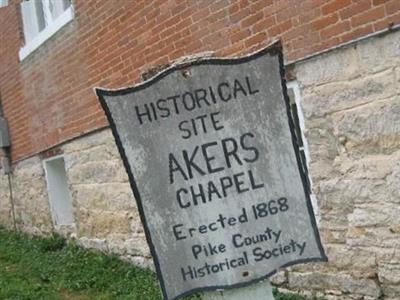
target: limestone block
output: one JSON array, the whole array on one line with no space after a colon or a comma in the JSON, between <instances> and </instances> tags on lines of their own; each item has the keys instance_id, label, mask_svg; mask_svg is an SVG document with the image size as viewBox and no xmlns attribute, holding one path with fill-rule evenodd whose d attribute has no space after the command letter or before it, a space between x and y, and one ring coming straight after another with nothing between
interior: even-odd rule
<instances>
[{"instance_id":1,"label":"limestone block","mask_svg":"<svg viewBox=\"0 0 400 300\"><path fill-rule=\"evenodd\" d=\"M11 212L11 208L10 197L9 192L8 177L5 175L0 174L0 224L10 226L12 225ZM0 172L2 172L1 168Z\"/></svg>"},{"instance_id":2,"label":"limestone block","mask_svg":"<svg viewBox=\"0 0 400 300\"><path fill-rule=\"evenodd\" d=\"M84 164L78 165L70 169L68 173L69 184L85 184L119 182L127 182L128 178L120 160L109 160L111 161L95 162L88 162Z\"/></svg>"},{"instance_id":3,"label":"limestone block","mask_svg":"<svg viewBox=\"0 0 400 300\"><path fill-rule=\"evenodd\" d=\"M78 229L78 237L87 237L106 238L108 235L117 233L122 234L127 234L130 232L129 223L129 213L123 211L121 212L113 212L101 210L86 210L82 208L77 209Z\"/></svg>"},{"instance_id":4,"label":"limestone block","mask_svg":"<svg viewBox=\"0 0 400 300\"><path fill-rule=\"evenodd\" d=\"M90 209L99 209L111 211L116 211L120 210L123 211L136 210L136 203L130 187L128 183L103 183L101 184L77 184L71 186L74 203L79 207Z\"/></svg>"},{"instance_id":5,"label":"limestone block","mask_svg":"<svg viewBox=\"0 0 400 300\"><path fill-rule=\"evenodd\" d=\"M379 273L378 271L379 281L381 282L385 285L389 285L400 286L400 264L390 265L392 264L384 264L379 266ZM400 288L399 291L400 293Z\"/></svg>"},{"instance_id":6,"label":"limestone block","mask_svg":"<svg viewBox=\"0 0 400 300\"><path fill-rule=\"evenodd\" d=\"M130 222L131 220L130 226L131 232L134 234L144 234L144 229L139 216L138 215L138 211L135 210L135 211L130 212L132 213L132 217L130 217Z\"/></svg>"},{"instance_id":7,"label":"limestone block","mask_svg":"<svg viewBox=\"0 0 400 300\"><path fill-rule=\"evenodd\" d=\"M125 241L121 239L109 238L107 239L108 243L108 251L110 252L118 255L123 256L127 254L127 250L125 245Z\"/></svg>"},{"instance_id":8,"label":"limestone block","mask_svg":"<svg viewBox=\"0 0 400 300\"><path fill-rule=\"evenodd\" d=\"M398 150L400 145L400 104L399 97L395 97L390 99L382 101L377 101L370 104L341 112L333 114L334 131L336 136L344 136L352 142L345 144L349 152L352 148L356 148L363 153L368 153L372 154L379 153L391 153Z\"/></svg>"},{"instance_id":9,"label":"limestone block","mask_svg":"<svg viewBox=\"0 0 400 300\"><path fill-rule=\"evenodd\" d=\"M319 182L318 187L318 196L319 202L318 202L320 209L335 209L339 210L343 213L352 211L353 207L353 196L357 191L357 185L355 188L353 181L336 177L336 178L329 179ZM356 191L353 191L354 188Z\"/></svg>"},{"instance_id":10,"label":"limestone block","mask_svg":"<svg viewBox=\"0 0 400 300\"><path fill-rule=\"evenodd\" d=\"M376 253L367 249L360 248L354 247L352 248L347 246L341 245L328 245L326 248L327 255L329 259L328 265L341 270L349 270L349 274L361 273L363 278L368 278L368 275L375 275L377 267L377 262Z\"/></svg>"},{"instance_id":11,"label":"limestone block","mask_svg":"<svg viewBox=\"0 0 400 300\"><path fill-rule=\"evenodd\" d=\"M333 128L328 117L327 119L313 119L313 121L307 124L306 138L309 144L309 151L314 154L311 158L311 162L318 161L322 159L327 160L333 160L339 153L338 145L338 141L337 137L333 134Z\"/></svg>"},{"instance_id":12,"label":"limestone block","mask_svg":"<svg viewBox=\"0 0 400 300\"><path fill-rule=\"evenodd\" d=\"M356 159L352 157L343 157L340 161L336 161L336 164L342 174L346 174L346 178L365 179L384 179L393 172L397 165L399 165L400 155L400 151L397 151L390 155L380 154L372 155L368 155L359 159Z\"/></svg>"},{"instance_id":13,"label":"limestone block","mask_svg":"<svg viewBox=\"0 0 400 300\"><path fill-rule=\"evenodd\" d=\"M37 157L33 157L20 162L15 166L12 178L13 193L15 205L16 220L20 229L35 234L41 234L50 232L53 228L50 211L49 202L47 196L47 191L44 176L44 172L41 160Z\"/></svg>"},{"instance_id":14,"label":"limestone block","mask_svg":"<svg viewBox=\"0 0 400 300\"><path fill-rule=\"evenodd\" d=\"M365 76L349 81L337 81L321 86L310 87L303 92L302 97L302 106L304 114L307 118L318 117L322 117L335 112L340 111L362 105L370 102L395 96L397 92L397 84L395 84L395 74L392 68L376 74Z\"/></svg>"},{"instance_id":15,"label":"limestone block","mask_svg":"<svg viewBox=\"0 0 400 300\"><path fill-rule=\"evenodd\" d=\"M358 48L358 52L359 56L360 66L363 72L368 73L376 72L392 67L393 65L400 64L400 32L394 32L390 34L375 38L371 41L367 40L359 43Z\"/></svg>"},{"instance_id":16,"label":"limestone block","mask_svg":"<svg viewBox=\"0 0 400 300\"><path fill-rule=\"evenodd\" d=\"M132 256L139 256L150 257L150 251L147 244L145 237L142 235L143 236L138 236L127 239L124 244L128 254Z\"/></svg>"},{"instance_id":17,"label":"limestone block","mask_svg":"<svg viewBox=\"0 0 400 300\"><path fill-rule=\"evenodd\" d=\"M77 243L84 248L95 249L99 250L103 252L107 252L108 251L108 247L107 242L105 239L92 238L82 237L77 240Z\"/></svg>"},{"instance_id":18,"label":"limestone block","mask_svg":"<svg viewBox=\"0 0 400 300\"><path fill-rule=\"evenodd\" d=\"M391 205L383 206L379 202L374 204L364 205L363 207L359 207L355 208L353 212L349 216L349 222L350 226L358 227L377 226L389 226L395 224L399 221L400 207L396 205Z\"/></svg>"},{"instance_id":19,"label":"limestone block","mask_svg":"<svg viewBox=\"0 0 400 300\"><path fill-rule=\"evenodd\" d=\"M130 262L135 265L143 268L147 268L152 270L155 271L155 268L152 259L145 258L140 256L128 256L127 259Z\"/></svg>"},{"instance_id":20,"label":"limestone block","mask_svg":"<svg viewBox=\"0 0 400 300\"><path fill-rule=\"evenodd\" d=\"M400 66L399 66L398 67L397 66L395 70L397 82L400 82ZM397 84L398 90L397 90L399 94L399 92L400 86Z\"/></svg>"},{"instance_id":21,"label":"limestone block","mask_svg":"<svg viewBox=\"0 0 400 300\"><path fill-rule=\"evenodd\" d=\"M347 215L342 213L339 209L327 209L323 208L325 209L320 209L320 215L322 216L319 225L321 227L327 226L329 223L329 227L336 228L340 228L347 227L348 225L348 219Z\"/></svg>"},{"instance_id":22,"label":"limestone block","mask_svg":"<svg viewBox=\"0 0 400 300\"><path fill-rule=\"evenodd\" d=\"M400 291L400 285L398 284L390 285L392 284L384 284L382 289L385 296L384 300L397 300L399 299Z\"/></svg>"},{"instance_id":23,"label":"limestone block","mask_svg":"<svg viewBox=\"0 0 400 300\"><path fill-rule=\"evenodd\" d=\"M385 201L393 203L400 204L400 161L398 160L393 162L394 164L392 173L386 177L386 193L387 200Z\"/></svg>"},{"instance_id":24,"label":"limestone block","mask_svg":"<svg viewBox=\"0 0 400 300\"><path fill-rule=\"evenodd\" d=\"M378 264L399 264L400 260L400 249L396 249L394 248L390 249L377 248L376 251Z\"/></svg>"},{"instance_id":25,"label":"limestone block","mask_svg":"<svg viewBox=\"0 0 400 300\"><path fill-rule=\"evenodd\" d=\"M346 230L332 229L320 227L320 228L319 232L324 245L330 243L340 244L344 244L346 241Z\"/></svg>"},{"instance_id":26,"label":"limestone block","mask_svg":"<svg viewBox=\"0 0 400 300\"><path fill-rule=\"evenodd\" d=\"M352 79L360 75L359 64L359 58L357 54L357 50L351 47L349 47L338 51L330 52L296 65L296 77L303 88L307 87L311 85L313 86L339 80L345 80Z\"/></svg>"},{"instance_id":27,"label":"limestone block","mask_svg":"<svg viewBox=\"0 0 400 300\"><path fill-rule=\"evenodd\" d=\"M274 285L282 285L286 283L287 283L288 280L287 275L287 271L285 270L281 270L283 271L279 271L271 277L270 278L271 283Z\"/></svg>"},{"instance_id":28,"label":"limestone block","mask_svg":"<svg viewBox=\"0 0 400 300\"><path fill-rule=\"evenodd\" d=\"M82 150L93 148L93 147L105 144L115 144L112 134L110 129L106 129L92 134L87 135L82 138L77 139L71 142L66 144L62 147L65 154L77 151L84 151Z\"/></svg>"},{"instance_id":29,"label":"limestone block","mask_svg":"<svg viewBox=\"0 0 400 300\"><path fill-rule=\"evenodd\" d=\"M347 274L336 273L334 274L327 274L315 272L303 273L291 272L289 275L289 282L288 287L296 289L300 289L305 286L309 289L320 290L324 290L328 289L333 290L338 290L345 294L353 294L372 297L372 299L378 299L381 294L381 289L374 279L355 279Z\"/></svg>"},{"instance_id":30,"label":"limestone block","mask_svg":"<svg viewBox=\"0 0 400 300\"><path fill-rule=\"evenodd\" d=\"M119 158L116 146L112 145L104 144L103 145L95 146L91 148L85 150L72 152L72 153L65 154L65 163L67 171L77 165L89 162L97 161L97 162L113 160Z\"/></svg>"},{"instance_id":31,"label":"limestone block","mask_svg":"<svg viewBox=\"0 0 400 300\"><path fill-rule=\"evenodd\" d=\"M384 227L349 227L347 234L347 244L352 247L375 247L383 249L386 248L395 249L400 247L400 242L399 235L395 233L391 232L387 225Z\"/></svg>"}]
</instances>

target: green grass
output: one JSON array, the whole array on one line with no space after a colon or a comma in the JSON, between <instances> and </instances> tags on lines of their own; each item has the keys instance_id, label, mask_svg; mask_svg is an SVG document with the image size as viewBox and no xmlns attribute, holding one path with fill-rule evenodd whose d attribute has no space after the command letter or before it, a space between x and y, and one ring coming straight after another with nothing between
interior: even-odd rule
<instances>
[{"instance_id":1,"label":"green grass","mask_svg":"<svg viewBox=\"0 0 400 300\"><path fill-rule=\"evenodd\" d=\"M161 299L161 295L157 281L153 272L130 265L114 256L110 256L94 251L83 249L72 243L68 243L62 238L56 235L46 238L33 237L25 234L12 232L0 227L0 299L17 300L56 300L61 299L72 300L90 300L94 299L103 300L113 299L146 300ZM276 300L306 300L298 295L283 295L275 291ZM201 299L198 295L184 298L187 299Z\"/></svg>"}]
</instances>

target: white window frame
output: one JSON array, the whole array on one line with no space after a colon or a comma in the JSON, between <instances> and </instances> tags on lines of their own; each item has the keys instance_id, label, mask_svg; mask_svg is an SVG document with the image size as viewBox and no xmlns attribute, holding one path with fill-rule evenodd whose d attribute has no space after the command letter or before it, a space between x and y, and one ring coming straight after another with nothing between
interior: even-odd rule
<instances>
[{"instance_id":1,"label":"white window frame","mask_svg":"<svg viewBox=\"0 0 400 300\"><path fill-rule=\"evenodd\" d=\"M71 219L70 222L63 222L63 220L58 220L57 217L59 212L56 209L54 203L53 204L55 195L51 189L50 184L51 180L50 179L51 174L49 174L48 164L56 160L63 159L65 167L65 160L64 155L56 155L46 159L43 159L42 162L43 168L45 172L45 176L47 192L51 215L54 227L57 229L67 226L68 227L75 227L75 220L74 211L71 194L68 186L68 184L66 188L67 192L65 200L69 201L71 211L69 213L71 214L67 217ZM67 174L64 175L67 176ZM66 174L66 169L65 172Z\"/></svg>"},{"instance_id":2,"label":"white window frame","mask_svg":"<svg viewBox=\"0 0 400 300\"><path fill-rule=\"evenodd\" d=\"M307 140L304 134L305 128L304 114L301 108L301 94L299 84L295 79L286 83L287 89L293 90L295 104L297 109L297 114L299 121L301 136L303 146L299 147L299 150L304 152L306 160L307 169L309 169L310 155L308 144ZM319 224L320 220L320 215L319 211L318 202L316 196L312 191L312 180L309 174L307 174L309 180L310 186L310 198L313 208L317 223Z\"/></svg>"},{"instance_id":3,"label":"white window frame","mask_svg":"<svg viewBox=\"0 0 400 300\"><path fill-rule=\"evenodd\" d=\"M32 53L68 23L74 18L74 12L72 3L60 16L53 20L49 15L49 0L44 0L42 2L45 15L46 27L40 32L31 40L27 42L19 51L19 58L21 62Z\"/></svg>"}]
</instances>

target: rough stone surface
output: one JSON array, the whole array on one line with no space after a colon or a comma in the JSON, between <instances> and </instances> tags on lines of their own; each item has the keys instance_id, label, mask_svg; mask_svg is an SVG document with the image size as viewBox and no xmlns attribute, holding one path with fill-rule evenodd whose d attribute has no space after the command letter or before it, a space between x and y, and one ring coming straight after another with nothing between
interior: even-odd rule
<instances>
[{"instance_id":1,"label":"rough stone surface","mask_svg":"<svg viewBox=\"0 0 400 300\"><path fill-rule=\"evenodd\" d=\"M34 234L45 234L51 232L53 229L53 225L51 217L49 204L44 176L44 171L41 160L37 157L33 157L25 160L19 163L14 167L12 177L12 184L16 221L18 229Z\"/></svg>"},{"instance_id":2,"label":"rough stone surface","mask_svg":"<svg viewBox=\"0 0 400 300\"><path fill-rule=\"evenodd\" d=\"M295 70L301 89L302 97L301 101L305 116L306 137L309 144L311 161L309 170L319 207L321 236L329 259L328 264L312 264L294 267L288 272L287 283L283 285L287 289L308 291L314 295L319 292L325 293L328 299L400 299L400 219L400 86L399 82L400 50L400 32L394 32L384 36L366 40L346 49L339 49L296 65Z\"/></svg>"},{"instance_id":3,"label":"rough stone surface","mask_svg":"<svg viewBox=\"0 0 400 300\"><path fill-rule=\"evenodd\" d=\"M66 170L73 203L76 226L76 230L73 234L80 245L89 248L95 248L105 252L111 252L119 255L125 259L141 266L151 266L149 250L144 235L135 200L129 184L127 176L110 130L102 131L76 140L63 146Z\"/></svg>"},{"instance_id":4,"label":"rough stone surface","mask_svg":"<svg viewBox=\"0 0 400 300\"><path fill-rule=\"evenodd\" d=\"M2 173L2 169L0 169L0 223L9 227L12 227L12 217L11 206L9 188L8 177Z\"/></svg>"}]
</instances>

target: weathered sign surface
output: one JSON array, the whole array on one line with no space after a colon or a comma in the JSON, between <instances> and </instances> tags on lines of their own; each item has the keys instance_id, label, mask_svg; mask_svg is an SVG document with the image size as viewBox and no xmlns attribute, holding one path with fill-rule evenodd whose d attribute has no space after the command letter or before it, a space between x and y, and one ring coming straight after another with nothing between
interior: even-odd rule
<instances>
[{"instance_id":1,"label":"weathered sign surface","mask_svg":"<svg viewBox=\"0 0 400 300\"><path fill-rule=\"evenodd\" d=\"M172 299L197 291L238 286L264 279L283 267L313 260L326 260L317 230L297 147L292 126L283 76L282 53L275 47L243 58L235 59L206 59L170 68L148 81L134 87L117 90L96 90L108 118L136 198L165 299Z\"/></svg>"}]
</instances>

